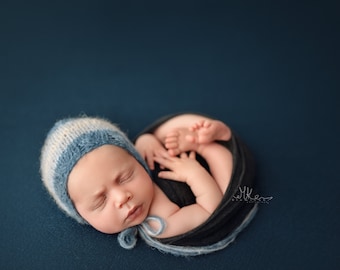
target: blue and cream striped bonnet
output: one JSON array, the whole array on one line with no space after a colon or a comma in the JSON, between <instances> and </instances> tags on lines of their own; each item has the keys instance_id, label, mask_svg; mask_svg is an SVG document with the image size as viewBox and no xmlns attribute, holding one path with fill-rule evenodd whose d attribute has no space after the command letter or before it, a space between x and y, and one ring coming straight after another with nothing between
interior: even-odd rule
<instances>
[{"instance_id":1,"label":"blue and cream striped bonnet","mask_svg":"<svg viewBox=\"0 0 340 270\"><path fill-rule=\"evenodd\" d=\"M120 147L124 149L136 159L145 169L149 173L148 167L131 142L127 137L118 127L107 120L101 118L82 116L81 117L69 118L57 121L53 127L49 132L42 148L40 160L40 169L42 180L48 191L59 207L71 217L81 223L87 223L78 213L73 204L68 194L67 187L67 182L69 174L79 159L91 151L103 145L112 145Z\"/></svg>"}]
</instances>

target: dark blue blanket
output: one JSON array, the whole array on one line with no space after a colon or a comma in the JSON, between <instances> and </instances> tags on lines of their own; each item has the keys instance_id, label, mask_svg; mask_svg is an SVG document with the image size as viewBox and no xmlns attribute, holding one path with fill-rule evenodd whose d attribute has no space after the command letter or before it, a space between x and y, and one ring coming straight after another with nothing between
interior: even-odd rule
<instances>
[{"instance_id":1,"label":"dark blue blanket","mask_svg":"<svg viewBox=\"0 0 340 270\"><path fill-rule=\"evenodd\" d=\"M0 269L336 269L340 264L338 248L339 239L340 151L339 104L339 15L334 1L278 3L213 1L105 1L76 1L37 2L31 1L3 1L0 5L0 116L1 124L0 135L1 163L0 192L1 219L0 226ZM132 251L123 250L118 244L115 236L101 234L88 227L79 225L62 213L51 200L40 182L39 167L40 150L46 134L57 119L84 114L102 116L116 122L132 138L148 124L161 116L182 111L193 111L205 113L228 123L247 144L255 156L260 195L274 197L268 204L261 204L254 220L228 248L210 255L188 259L163 254L149 248L141 240Z\"/></svg>"}]
</instances>

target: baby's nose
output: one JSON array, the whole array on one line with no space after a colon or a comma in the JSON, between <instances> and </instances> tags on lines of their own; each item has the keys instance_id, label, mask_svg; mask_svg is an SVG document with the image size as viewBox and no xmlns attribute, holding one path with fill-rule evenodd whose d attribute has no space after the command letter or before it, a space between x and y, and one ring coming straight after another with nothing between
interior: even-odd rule
<instances>
[{"instance_id":1,"label":"baby's nose","mask_svg":"<svg viewBox=\"0 0 340 270\"><path fill-rule=\"evenodd\" d=\"M118 191L120 192L115 192L115 206L118 208L122 208L126 203L132 199L132 194L130 192L124 191Z\"/></svg>"}]
</instances>

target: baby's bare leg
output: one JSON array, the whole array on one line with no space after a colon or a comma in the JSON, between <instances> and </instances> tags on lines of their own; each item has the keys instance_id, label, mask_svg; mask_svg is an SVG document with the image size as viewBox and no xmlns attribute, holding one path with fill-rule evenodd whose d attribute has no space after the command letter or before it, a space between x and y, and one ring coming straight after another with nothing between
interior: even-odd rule
<instances>
[{"instance_id":1,"label":"baby's bare leg","mask_svg":"<svg viewBox=\"0 0 340 270\"><path fill-rule=\"evenodd\" d=\"M224 194L230 182L232 172L233 164L233 160L231 152L223 146L215 142L219 140L224 141L228 141L231 137L231 132L230 128L221 121L208 119L203 119L193 125L189 130L192 131L193 135L188 134L185 138L193 143L197 142L196 152L200 154L207 162L209 166L211 174L217 183L219 187L223 194Z\"/></svg>"},{"instance_id":2,"label":"baby's bare leg","mask_svg":"<svg viewBox=\"0 0 340 270\"><path fill-rule=\"evenodd\" d=\"M232 173L233 163L233 158L231 152L227 148L217 143L214 142L206 144L200 144L198 148L197 147L197 152L206 160L209 166L210 171L213 177L216 181L219 187L223 194L224 194L230 182Z\"/></svg>"}]
</instances>

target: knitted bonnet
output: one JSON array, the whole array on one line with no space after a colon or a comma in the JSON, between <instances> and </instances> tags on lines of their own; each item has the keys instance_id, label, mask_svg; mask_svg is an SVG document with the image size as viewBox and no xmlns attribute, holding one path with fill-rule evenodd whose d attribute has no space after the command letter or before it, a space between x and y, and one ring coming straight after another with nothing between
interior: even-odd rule
<instances>
[{"instance_id":1,"label":"knitted bonnet","mask_svg":"<svg viewBox=\"0 0 340 270\"><path fill-rule=\"evenodd\" d=\"M112 145L120 147L124 149L136 159L145 169L149 173L148 167L143 159L136 150L133 145L124 133L116 126L107 120L100 118L81 116L83 117L69 118L57 121L53 127L49 132L42 148L40 160L40 170L43 182L48 191L59 207L71 217L80 223L87 223L79 214L75 208L69 196L67 189L67 183L69 174L80 158L91 151L103 145Z\"/></svg>"}]
</instances>

